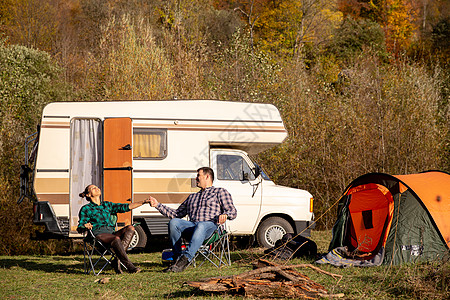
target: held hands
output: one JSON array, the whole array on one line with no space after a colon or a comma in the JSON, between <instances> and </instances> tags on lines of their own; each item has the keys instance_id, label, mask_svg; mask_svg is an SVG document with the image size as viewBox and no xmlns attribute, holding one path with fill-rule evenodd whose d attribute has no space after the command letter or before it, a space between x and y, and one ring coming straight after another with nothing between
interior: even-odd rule
<instances>
[{"instance_id":1,"label":"held hands","mask_svg":"<svg viewBox=\"0 0 450 300\"><path fill-rule=\"evenodd\" d=\"M145 203L149 203L151 207L156 207L158 204L159 203L154 197L150 196L149 197L149 198L145 200Z\"/></svg>"},{"instance_id":2,"label":"held hands","mask_svg":"<svg viewBox=\"0 0 450 300\"><path fill-rule=\"evenodd\" d=\"M219 219L218 220L219 224L224 224L227 219L227 215L225 214L221 214L223 215L219 215Z\"/></svg>"},{"instance_id":3,"label":"held hands","mask_svg":"<svg viewBox=\"0 0 450 300\"><path fill-rule=\"evenodd\" d=\"M84 227L87 229L91 230L93 227L94 226L90 223L86 223L85 225L84 223Z\"/></svg>"}]
</instances>

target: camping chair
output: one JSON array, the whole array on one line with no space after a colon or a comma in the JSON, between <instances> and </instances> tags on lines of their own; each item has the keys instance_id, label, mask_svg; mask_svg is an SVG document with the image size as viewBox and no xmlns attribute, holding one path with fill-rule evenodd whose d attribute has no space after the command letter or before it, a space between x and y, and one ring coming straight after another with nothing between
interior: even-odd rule
<instances>
[{"instance_id":1,"label":"camping chair","mask_svg":"<svg viewBox=\"0 0 450 300\"><path fill-rule=\"evenodd\" d=\"M223 265L231 266L231 260L229 242L229 235L225 223L218 226L218 227L210 237L205 240L201 247L200 247L191 263L196 268L197 261L201 261L200 266L207 261L214 265L215 267L219 268Z\"/></svg>"},{"instance_id":2,"label":"camping chair","mask_svg":"<svg viewBox=\"0 0 450 300\"><path fill-rule=\"evenodd\" d=\"M112 261L116 256L112 249L109 245L104 243L95 237L92 230L87 230L84 239L83 237L84 251L84 270L85 274L90 274L91 270L94 275L98 276L107 266L112 264ZM117 215L111 215L111 219L117 228ZM121 262L121 267L126 268Z\"/></svg>"},{"instance_id":3,"label":"camping chair","mask_svg":"<svg viewBox=\"0 0 450 300\"><path fill-rule=\"evenodd\" d=\"M94 275L98 276L107 266L112 264L112 260L116 257L110 246L102 242L94 236L92 230L88 230L83 240L84 248L84 270L85 274L90 274L91 270Z\"/></svg>"}]
</instances>

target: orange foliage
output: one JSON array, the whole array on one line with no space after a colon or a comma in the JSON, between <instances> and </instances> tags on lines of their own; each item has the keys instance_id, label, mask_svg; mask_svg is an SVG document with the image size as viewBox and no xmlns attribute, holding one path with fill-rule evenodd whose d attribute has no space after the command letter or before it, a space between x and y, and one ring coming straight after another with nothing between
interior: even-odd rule
<instances>
[{"instance_id":1,"label":"orange foliage","mask_svg":"<svg viewBox=\"0 0 450 300\"><path fill-rule=\"evenodd\" d=\"M346 16L350 16L356 19L361 18L367 18L380 24L385 32L386 45L388 50L396 55L401 51L406 50L411 43L415 32L417 31L418 17L416 9L417 5L413 5L415 0L338 0L338 9Z\"/></svg>"},{"instance_id":2,"label":"orange foliage","mask_svg":"<svg viewBox=\"0 0 450 300\"><path fill-rule=\"evenodd\" d=\"M365 11L366 11L370 10L370 6L367 2L363 2L359 0L339 0L337 1L338 7L338 9L343 13L344 17L350 16L354 18L354 19L358 19L366 16Z\"/></svg>"},{"instance_id":3,"label":"orange foliage","mask_svg":"<svg viewBox=\"0 0 450 300\"><path fill-rule=\"evenodd\" d=\"M417 16L415 12L412 8L411 2L408 0L385 0L386 9L383 27L385 32L387 49L394 54L398 54L399 51L406 50L411 43L413 34L417 28L414 24Z\"/></svg>"}]
</instances>

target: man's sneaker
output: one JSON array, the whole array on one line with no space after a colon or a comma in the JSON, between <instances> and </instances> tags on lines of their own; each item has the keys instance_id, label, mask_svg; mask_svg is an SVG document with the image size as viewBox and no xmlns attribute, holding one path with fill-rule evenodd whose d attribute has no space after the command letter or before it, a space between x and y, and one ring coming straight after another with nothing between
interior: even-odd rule
<instances>
[{"instance_id":1,"label":"man's sneaker","mask_svg":"<svg viewBox=\"0 0 450 300\"><path fill-rule=\"evenodd\" d=\"M171 272L172 272L172 267L175 265L179 258L179 256L173 256L173 258L172 256L173 260L171 264L169 266L162 270L162 272L166 273Z\"/></svg>"},{"instance_id":2,"label":"man's sneaker","mask_svg":"<svg viewBox=\"0 0 450 300\"><path fill-rule=\"evenodd\" d=\"M165 273L172 272L172 267L175 265L173 264L171 265L161 271Z\"/></svg>"},{"instance_id":3,"label":"man's sneaker","mask_svg":"<svg viewBox=\"0 0 450 300\"><path fill-rule=\"evenodd\" d=\"M173 266L171 266L170 271L173 272L181 272L185 270L189 264L190 263L187 257L183 255L182 256L181 255Z\"/></svg>"}]
</instances>

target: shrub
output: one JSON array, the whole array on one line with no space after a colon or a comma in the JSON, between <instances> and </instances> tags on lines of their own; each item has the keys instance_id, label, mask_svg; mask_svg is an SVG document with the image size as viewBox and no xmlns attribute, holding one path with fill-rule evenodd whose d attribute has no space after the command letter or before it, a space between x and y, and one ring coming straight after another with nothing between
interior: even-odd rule
<instances>
[{"instance_id":1,"label":"shrub","mask_svg":"<svg viewBox=\"0 0 450 300\"><path fill-rule=\"evenodd\" d=\"M378 23L365 19L355 20L349 17L343 20L343 22L340 27L335 30L333 37L326 47L326 51L334 55L339 59L344 61L360 54L364 48L371 48L382 57L387 56L386 51L384 35L382 28Z\"/></svg>"},{"instance_id":2,"label":"shrub","mask_svg":"<svg viewBox=\"0 0 450 300\"><path fill-rule=\"evenodd\" d=\"M32 247L40 247L37 243L30 243L29 236L33 229L30 205L25 203L19 206L15 203L19 196L19 173L20 165L23 161L23 147L26 136L35 131L44 105L49 102L64 100L68 95L65 87L59 81L60 68L55 64L47 53L21 46L7 46L0 45L0 93L2 101L0 103L0 237L0 254L15 254L33 251Z\"/></svg>"}]
</instances>

